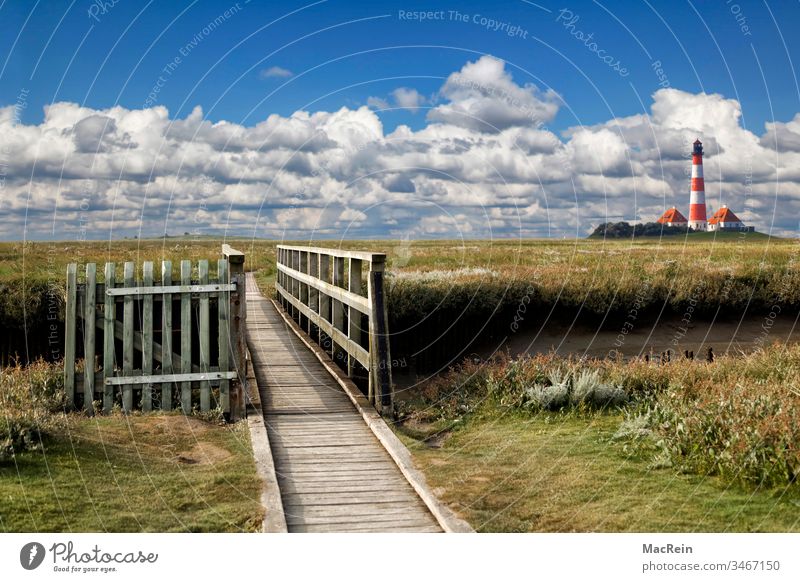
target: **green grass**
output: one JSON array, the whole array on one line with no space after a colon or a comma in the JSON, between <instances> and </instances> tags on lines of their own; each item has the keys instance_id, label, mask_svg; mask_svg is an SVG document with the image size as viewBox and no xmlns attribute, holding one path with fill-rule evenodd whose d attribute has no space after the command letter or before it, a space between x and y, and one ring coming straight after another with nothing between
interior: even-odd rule
<instances>
[{"instance_id":1,"label":"green grass","mask_svg":"<svg viewBox=\"0 0 800 582\"><path fill-rule=\"evenodd\" d=\"M495 412L471 417L438 448L431 448L424 443L401 434L434 491L477 530L484 532L568 532L572 531L635 532L742 532L761 531L794 532L800 530L800 495L796 488L746 489L730 485L717 478L678 473L672 468L652 468L650 458L612 439L622 419L621 414L599 414L585 418L574 414L541 413L534 415Z\"/></svg>"},{"instance_id":2,"label":"green grass","mask_svg":"<svg viewBox=\"0 0 800 582\"><path fill-rule=\"evenodd\" d=\"M0 531L79 532L99 531L110 532L225 532L258 531L261 525L260 487L250 447L247 425L219 426L181 415L152 414L145 416L118 416L89 418L69 414L62 433L45 438L43 450L23 452L0 465Z\"/></svg>"}]
</instances>

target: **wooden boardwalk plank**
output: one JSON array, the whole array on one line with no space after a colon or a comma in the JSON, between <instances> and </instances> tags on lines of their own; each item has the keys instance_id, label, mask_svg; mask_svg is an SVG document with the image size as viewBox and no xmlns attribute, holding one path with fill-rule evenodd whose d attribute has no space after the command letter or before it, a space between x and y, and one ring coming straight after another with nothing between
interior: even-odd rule
<instances>
[{"instance_id":1,"label":"wooden boardwalk plank","mask_svg":"<svg viewBox=\"0 0 800 582\"><path fill-rule=\"evenodd\" d=\"M345 392L320 362L287 326L272 304L257 293L252 277L247 278L247 338L278 479L289 531L414 531L418 532L441 531L441 527L390 456L365 423Z\"/></svg>"}]
</instances>

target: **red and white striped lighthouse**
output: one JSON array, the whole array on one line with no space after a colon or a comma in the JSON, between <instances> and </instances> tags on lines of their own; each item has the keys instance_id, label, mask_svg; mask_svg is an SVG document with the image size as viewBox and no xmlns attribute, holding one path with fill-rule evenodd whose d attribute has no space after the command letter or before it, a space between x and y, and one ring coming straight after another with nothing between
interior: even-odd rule
<instances>
[{"instance_id":1,"label":"red and white striped lighthouse","mask_svg":"<svg viewBox=\"0 0 800 582\"><path fill-rule=\"evenodd\" d=\"M707 220L704 188L703 167L702 163L703 153L702 144L698 138L693 145L691 184L690 205L690 209L688 225L691 229L703 231L707 230Z\"/></svg>"}]
</instances>

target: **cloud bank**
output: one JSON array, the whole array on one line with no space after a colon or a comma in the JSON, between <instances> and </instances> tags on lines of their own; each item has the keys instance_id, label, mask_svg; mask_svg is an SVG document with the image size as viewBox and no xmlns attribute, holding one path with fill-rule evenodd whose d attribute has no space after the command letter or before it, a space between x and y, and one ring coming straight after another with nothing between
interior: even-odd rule
<instances>
[{"instance_id":1,"label":"cloud bank","mask_svg":"<svg viewBox=\"0 0 800 582\"><path fill-rule=\"evenodd\" d=\"M729 204L745 222L776 234L795 234L800 197L800 114L788 122L767 123L761 136L742 126L739 102L717 95L662 89L653 94L649 112L555 133L548 128L564 105L558 93L515 80L503 61L487 55L451 74L431 100L410 87L399 87L390 94L394 106L425 114L427 125L416 131L403 124L387 134L378 113L367 106L319 112L298 111L288 117L272 115L250 127L227 121L210 122L198 106L184 118L172 118L164 106L133 110L117 107L99 110L61 101L47 106L40 125L17 124L13 105L0 109L0 143L2 178L2 238L100 238L192 233L230 234L277 238L582 236L605 220L654 220L666 207L688 207L691 144L698 135L706 147L706 192L709 205ZM372 97L369 106L389 105L386 100Z\"/></svg>"}]
</instances>

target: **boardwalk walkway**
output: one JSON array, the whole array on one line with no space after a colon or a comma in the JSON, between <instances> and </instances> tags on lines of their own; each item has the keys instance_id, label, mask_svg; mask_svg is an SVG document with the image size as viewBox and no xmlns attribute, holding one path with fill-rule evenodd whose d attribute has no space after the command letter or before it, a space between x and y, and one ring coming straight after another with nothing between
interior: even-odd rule
<instances>
[{"instance_id":1,"label":"boardwalk walkway","mask_svg":"<svg viewBox=\"0 0 800 582\"><path fill-rule=\"evenodd\" d=\"M324 531L355 532L381 531L390 532L439 532L442 528L365 422L343 389L313 354L286 324L273 303L259 293L252 276L247 274L247 342L251 355L289 532L320 532Z\"/></svg>"}]
</instances>

